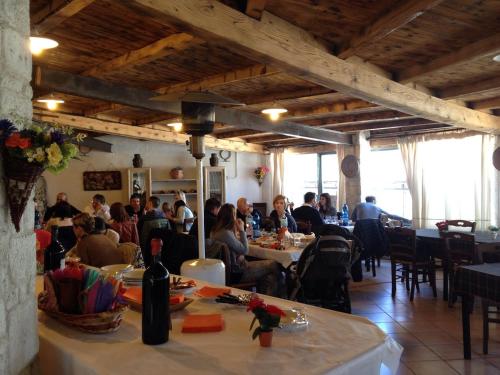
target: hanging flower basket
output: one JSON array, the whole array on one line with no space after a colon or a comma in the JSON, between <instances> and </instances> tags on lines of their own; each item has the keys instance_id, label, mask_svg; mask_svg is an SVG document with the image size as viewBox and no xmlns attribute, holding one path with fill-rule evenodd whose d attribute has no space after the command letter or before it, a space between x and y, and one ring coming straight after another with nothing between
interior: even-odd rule
<instances>
[{"instance_id":1,"label":"hanging flower basket","mask_svg":"<svg viewBox=\"0 0 500 375\"><path fill-rule=\"evenodd\" d=\"M75 144L84 139L85 135L80 133L74 135L72 129L68 127L60 127L44 123L34 122L27 120L17 119L16 122L21 123L23 129L19 131L12 121L4 119L0 121L0 148L3 161L5 186L11 219L18 233L20 229L20 222L33 188L43 171L48 170L54 173L58 173L67 167L70 159L75 158L79 152Z\"/></svg>"},{"instance_id":2,"label":"hanging flower basket","mask_svg":"<svg viewBox=\"0 0 500 375\"><path fill-rule=\"evenodd\" d=\"M266 176L270 171L268 167L264 166L259 166L254 170L254 174L258 182L259 186L261 186Z\"/></svg>"}]
</instances>

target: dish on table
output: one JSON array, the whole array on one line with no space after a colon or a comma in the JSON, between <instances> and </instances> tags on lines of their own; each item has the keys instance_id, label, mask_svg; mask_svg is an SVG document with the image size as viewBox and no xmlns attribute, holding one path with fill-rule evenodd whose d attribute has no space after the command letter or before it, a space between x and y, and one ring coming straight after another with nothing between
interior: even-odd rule
<instances>
[{"instance_id":1,"label":"dish on table","mask_svg":"<svg viewBox=\"0 0 500 375\"><path fill-rule=\"evenodd\" d=\"M118 273L122 273L124 274L133 270L133 266L130 264L116 264L112 265L109 265L101 267L101 270L108 273L114 274Z\"/></svg>"},{"instance_id":2,"label":"dish on table","mask_svg":"<svg viewBox=\"0 0 500 375\"><path fill-rule=\"evenodd\" d=\"M129 287L125 292L123 296L124 299L129 305L132 309L138 311L142 311L142 287ZM178 311L183 309L187 306L194 301L194 299L186 297L182 294L171 292L169 299L170 303L169 306L170 312Z\"/></svg>"}]
</instances>

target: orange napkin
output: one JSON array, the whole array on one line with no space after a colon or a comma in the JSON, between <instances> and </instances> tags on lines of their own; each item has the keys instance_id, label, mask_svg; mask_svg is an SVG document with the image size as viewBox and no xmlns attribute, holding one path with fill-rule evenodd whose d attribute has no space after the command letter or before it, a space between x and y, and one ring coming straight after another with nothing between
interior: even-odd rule
<instances>
[{"instance_id":1,"label":"orange napkin","mask_svg":"<svg viewBox=\"0 0 500 375\"><path fill-rule=\"evenodd\" d=\"M124 292L123 297L127 300L137 304L142 305L142 287L130 287ZM173 305L184 302L185 297L182 293L177 295L172 296L171 295L169 300L171 305Z\"/></svg>"},{"instance_id":2,"label":"orange napkin","mask_svg":"<svg viewBox=\"0 0 500 375\"><path fill-rule=\"evenodd\" d=\"M202 297L208 297L208 298L212 297L216 297L225 293L230 293L230 288L216 288L212 287L204 286L195 293L197 296Z\"/></svg>"},{"instance_id":3,"label":"orange napkin","mask_svg":"<svg viewBox=\"0 0 500 375\"><path fill-rule=\"evenodd\" d=\"M192 333L213 332L217 332L222 330L224 325L223 319L221 314L194 315L192 314L185 317L182 328L182 333Z\"/></svg>"}]
</instances>

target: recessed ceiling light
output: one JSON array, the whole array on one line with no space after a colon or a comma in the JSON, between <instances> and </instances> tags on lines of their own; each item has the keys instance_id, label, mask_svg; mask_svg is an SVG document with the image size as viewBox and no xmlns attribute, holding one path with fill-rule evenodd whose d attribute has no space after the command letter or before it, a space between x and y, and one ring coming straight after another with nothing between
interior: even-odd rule
<instances>
[{"instance_id":1,"label":"recessed ceiling light","mask_svg":"<svg viewBox=\"0 0 500 375\"><path fill-rule=\"evenodd\" d=\"M58 104L60 104L64 103L64 100L58 99L54 99L50 98L52 99L38 99L37 102L46 103L47 108L50 110L56 110L58 106Z\"/></svg>"},{"instance_id":2,"label":"recessed ceiling light","mask_svg":"<svg viewBox=\"0 0 500 375\"><path fill-rule=\"evenodd\" d=\"M60 44L56 41L48 38L36 37L30 37L30 49L33 55L40 55L44 50L54 48L58 46Z\"/></svg>"},{"instance_id":3,"label":"recessed ceiling light","mask_svg":"<svg viewBox=\"0 0 500 375\"><path fill-rule=\"evenodd\" d=\"M493 61L498 62L500 62L500 54L497 55L493 57Z\"/></svg>"},{"instance_id":4,"label":"recessed ceiling light","mask_svg":"<svg viewBox=\"0 0 500 375\"><path fill-rule=\"evenodd\" d=\"M269 108L261 111L263 113L269 115L270 119L273 121L277 121L279 118L281 114L288 112L287 109L283 108Z\"/></svg>"},{"instance_id":5,"label":"recessed ceiling light","mask_svg":"<svg viewBox=\"0 0 500 375\"><path fill-rule=\"evenodd\" d=\"M174 131L179 132L182 130L183 124L180 122L176 122L167 124L169 127L173 127Z\"/></svg>"}]
</instances>

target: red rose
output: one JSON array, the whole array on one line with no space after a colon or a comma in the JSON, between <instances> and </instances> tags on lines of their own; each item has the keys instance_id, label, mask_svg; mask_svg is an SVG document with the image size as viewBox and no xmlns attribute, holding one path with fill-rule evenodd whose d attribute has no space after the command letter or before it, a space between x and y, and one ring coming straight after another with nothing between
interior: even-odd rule
<instances>
[{"instance_id":1,"label":"red rose","mask_svg":"<svg viewBox=\"0 0 500 375\"><path fill-rule=\"evenodd\" d=\"M285 313L279 308L273 305L267 305L266 310L269 314L277 315L281 316L285 316Z\"/></svg>"},{"instance_id":2,"label":"red rose","mask_svg":"<svg viewBox=\"0 0 500 375\"><path fill-rule=\"evenodd\" d=\"M22 138L19 132L15 132L10 136L7 139L5 143L6 146L12 148L18 147L22 149L23 149L27 148L31 146L31 140L28 138Z\"/></svg>"},{"instance_id":3,"label":"red rose","mask_svg":"<svg viewBox=\"0 0 500 375\"><path fill-rule=\"evenodd\" d=\"M254 297L256 298L252 298L249 303L247 309L247 311L252 311L258 307L265 308L265 305L263 300L258 297Z\"/></svg>"},{"instance_id":4,"label":"red rose","mask_svg":"<svg viewBox=\"0 0 500 375\"><path fill-rule=\"evenodd\" d=\"M24 149L25 149L31 146L31 140L28 138L20 138L18 145L19 148Z\"/></svg>"}]
</instances>

